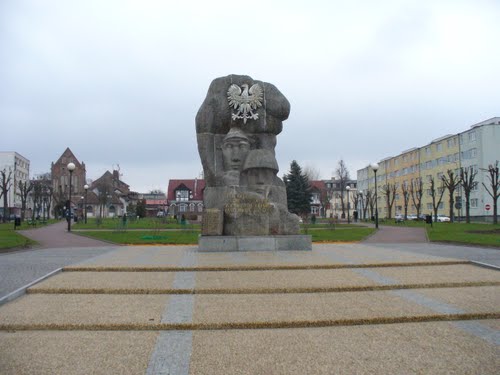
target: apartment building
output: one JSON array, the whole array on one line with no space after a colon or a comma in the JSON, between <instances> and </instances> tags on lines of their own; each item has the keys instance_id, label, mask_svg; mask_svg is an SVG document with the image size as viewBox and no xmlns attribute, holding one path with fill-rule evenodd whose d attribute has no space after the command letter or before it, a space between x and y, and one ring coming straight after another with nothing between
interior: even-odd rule
<instances>
[{"instance_id":1,"label":"apartment building","mask_svg":"<svg viewBox=\"0 0 500 375\"><path fill-rule=\"evenodd\" d=\"M26 183L29 179L29 174L30 162L28 159L16 152L0 152L0 171L5 171L7 179L10 173L10 188L6 197L7 199L7 204L4 208L4 196L0 201L0 216L7 215L12 215L21 216L21 202L19 186L19 182Z\"/></svg>"},{"instance_id":2,"label":"apartment building","mask_svg":"<svg viewBox=\"0 0 500 375\"><path fill-rule=\"evenodd\" d=\"M472 217L488 220L492 217L492 199L484 188L483 183L488 187L489 181L486 174L481 170L500 159L500 117L495 117L473 125L466 131L456 134L451 134L440 137L421 147L416 147L402 152L396 156L391 156L379 161L379 168L377 172L377 201L379 212L379 217L393 217L397 214L404 214L407 205L407 214L417 214L417 207L420 203L420 213L428 214L432 213L433 207L430 185L431 178L435 180L438 188L441 184L441 179L450 169L457 175L462 167L471 167L477 172L476 179L478 184L471 194L471 208L470 213ZM357 171L358 187L359 191L369 192L373 196L375 192L375 175L372 167L368 166ZM465 200L461 186L454 193L454 212L457 217L465 216ZM448 191L446 189L439 207L439 213L447 215L450 211ZM392 206L388 201L384 190L388 186L396 186L396 192ZM422 194L420 198L415 188L420 180L422 184ZM408 194L405 202L404 186L409 192L413 186L414 194Z\"/></svg>"}]
</instances>

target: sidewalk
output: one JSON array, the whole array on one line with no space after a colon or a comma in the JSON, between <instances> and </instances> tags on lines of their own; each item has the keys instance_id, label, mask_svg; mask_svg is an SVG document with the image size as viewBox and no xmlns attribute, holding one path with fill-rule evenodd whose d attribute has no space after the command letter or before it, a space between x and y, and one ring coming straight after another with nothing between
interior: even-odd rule
<instances>
[{"instance_id":1,"label":"sidewalk","mask_svg":"<svg viewBox=\"0 0 500 375\"><path fill-rule=\"evenodd\" d=\"M26 295L0 308L0 373L75 374L253 374L408 374L412 373L497 374L500 367L500 272L453 259L406 252L389 245L356 244L315 244L312 251L199 253L196 246L123 246L99 256L65 268L62 272L30 288Z\"/></svg>"},{"instance_id":2,"label":"sidewalk","mask_svg":"<svg viewBox=\"0 0 500 375\"><path fill-rule=\"evenodd\" d=\"M89 247L117 246L105 242L74 234L67 231L67 221L62 221L57 223L29 230L20 230L19 233L26 237L38 242L40 244L35 247L44 249L51 248Z\"/></svg>"},{"instance_id":3,"label":"sidewalk","mask_svg":"<svg viewBox=\"0 0 500 375\"><path fill-rule=\"evenodd\" d=\"M428 240L425 228L421 228L401 226L389 226L379 225L379 229L372 235L363 241L365 243L373 244L377 243L381 244L388 243L427 243Z\"/></svg>"}]
</instances>

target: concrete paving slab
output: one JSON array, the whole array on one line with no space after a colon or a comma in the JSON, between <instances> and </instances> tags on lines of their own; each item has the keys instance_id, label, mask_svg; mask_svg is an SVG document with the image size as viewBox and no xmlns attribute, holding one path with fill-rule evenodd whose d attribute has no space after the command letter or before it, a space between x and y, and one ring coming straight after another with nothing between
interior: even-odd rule
<instances>
[{"instance_id":1,"label":"concrete paving slab","mask_svg":"<svg viewBox=\"0 0 500 375\"><path fill-rule=\"evenodd\" d=\"M209 375L224 374L301 374L384 374L497 374L500 367L500 351L498 347L456 328L452 323L441 322L423 323L395 324L380 326L368 326L292 329L205 331L197 331L193 333L193 348L189 373Z\"/></svg>"},{"instance_id":2,"label":"concrete paving slab","mask_svg":"<svg viewBox=\"0 0 500 375\"><path fill-rule=\"evenodd\" d=\"M371 265L378 265L403 263L408 264L416 263L421 264L447 262L460 262L455 259L409 253L392 249L387 250L369 246L314 245L312 252L299 252L287 251L265 252L207 253L198 253L194 246L178 246L124 247L95 259L65 267L65 271L96 270L128 271L139 270L198 270L249 269L282 268L309 268L320 267L324 268L348 264Z\"/></svg>"},{"instance_id":3,"label":"concrete paving slab","mask_svg":"<svg viewBox=\"0 0 500 375\"><path fill-rule=\"evenodd\" d=\"M391 292L381 291L370 291L368 292L326 293L315 294L307 293L260 295L200 295L196 297L195 310L193 316L193 322L207 324L238 323L283 322L365 320L388 319L404 317L416 317L433 315L454 314L452 311L439 312L433 308L397 295ZM473 297L476 293L487 294L489 298L494 291L485 291L480 288L448 288L441 293L442 297L452 293L455 297L453 306L462 313L500 313L500 305L482 299ZM469 303L472 299L476 304Z\"/></svg>"},{"instance_id":4,"label":"concrete paving slab","mask_svg":"<svg viewBox=\"0 0 500 375\"><path fill-rule=\"evenodd\" d=\"M130 292L146 294L151 293L153 294L173 288L173 284L175 276L175 272L62 272L28 289L28 293L114 293L121 293Z\"/></svg>"},{"instance_id":5,"label":"concrete paving slab","mask_svg":"<svg viewBox=\"0 0 500 375\"><path fill-rule=\"evenodd\" d=\"M67 325L77 326L124 325L148 325L160 323L164 308L170 296L166 295L75 295L68 294L57 295L32 294L23 296L17 300L0 307L0 327L6 327L14 325L23 325L47 327L52 326L63 327Z\"/></svg>"},{"instance_id":6,"label":"concrete paving slab","mask_svg":"<svg viewBox=\"0 0 500 375\"><path fill-rule=\"evenodd\" d=\"M483 286L485 287L465 288L455 288L451 289L447 288L439 289L415 289L414 291L428 297L445 303L465 311L486 312L500 312L500 288L497 286Z\"/></svg>"},{"instance_id":7,"label":"concrete paving slab","mask_svg":"<svg viewBox=\"0 0 500 375\"><path fill-rule=\"evenodd\" d=\"M34 374L41 375L65 374L70 375L105 374L119 374L128 375L145 374L151 354L159 332L117 332L101 331L97 332L75 331L19 331L17 332L0 332L0 374L5 375Z\"/></svg>"},{"instance_id":8,"label":"concrete paving slab","mask_svg":"<svg viewBox=\"0 0 500 375\"><path fill-rule=\"evenodd\" d=\"M427 295L419 290L410 292L418 298L412 298L389 291L329 293L254 294L208 295L113 295L59 294L30 294L3 306L0 310L0 329L75 329L79 327L87 329L143 329L166 328L170 323L174 324L181 323L194 329L222 326L229 328L271 326L313 325L320 321L324 325L345 324L386 321L432 319L439 315L460 314L500 314L500 308L494 296L499 287L441 288L435 291L429 304L428 300L421 301ZM453 297L450 309L445 300L451 293ZM173 301L169 311L165 309L170 298ZM436 309L435 305L447 307L442 310ZM187 317L180 320L177 315ZM172 315L172 319L164 318ZM159 323L168 323L166 326Z\"/></svg>"},{"instance_id":9,"label":"concrete paving slab","mask_svg":"<svg viewBox=\"0 0 500 375\"><path fill-rule=\"evenodd\" d=\"M191 292L202 293L277 293L318 292L381 289L384 284L388 288L444 287L475 286L500 283L500 272L471 265L447 265L445 266L418 266L408 267L366 268L360 273L359 269L311 269L277 270L169 272L91 272L77 271L61 273L29 288L28 293L95 293L124 294L187 293ZM180 278L190 277L190 282L179 283ZM376 274L378 278L368 277ZM175 278L178 282L174 283Z\"/></svg>"}]
</instances>

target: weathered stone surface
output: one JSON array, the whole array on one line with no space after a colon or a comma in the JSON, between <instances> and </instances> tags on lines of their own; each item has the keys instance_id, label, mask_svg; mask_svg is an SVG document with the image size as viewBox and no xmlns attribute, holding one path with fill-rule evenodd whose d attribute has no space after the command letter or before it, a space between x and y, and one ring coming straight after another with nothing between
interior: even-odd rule
<instances>
[{"instance_id":1,"label":"weathered stone surface","mask_svg":"<svg viewBox=\"0 0 500 375\"><path fill-rule=\"evenodd\" d=\"M222 210L214 208L215 209L206 209L202 217L202 233L201 231L202 236L206 236L223 235L223 214Z\"/></svg>"},{"instance_id":2,"label":"weathered stone surface","mask_svg":"<svg viewBox=\"0 0 500 375\"><path fill-rule=\"evenodd\" d=\"M277 175L279 170L275 155L276 137L282 130L283 126L282 122L287 119L290 111L290 104L281 92L272 84L252 79L250 76L230 75L216 79L211 83L207 95L196 116L196 125L198 148L203 167L206 184L204 195L204 202L207 212L222 212L222 234L228 236L258 236L295 235L299 233L299 217L288 212L286 190L283 182ZM212 223L212 219L203 220L202 236L210 236L220 232L220 228Z\"/></svg>"},{"instance_id":3,"label":"weathered stone surface","mask_svg":"<svg viewBox=\"0 0 500 375\"><path fill-rule=\"evenodd\" d=\"M243 251L279 251L296 250L307 251L312 250L311 239L311 235L280 235L278 236L201 236L199 241L198 250L204 252L220 252Z\"/></svg>"}]
</instances>

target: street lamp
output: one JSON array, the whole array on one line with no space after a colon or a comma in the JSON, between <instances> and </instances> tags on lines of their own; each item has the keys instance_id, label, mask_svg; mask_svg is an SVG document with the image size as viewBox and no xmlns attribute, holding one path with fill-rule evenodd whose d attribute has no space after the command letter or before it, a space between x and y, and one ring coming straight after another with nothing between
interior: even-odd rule
<instances>
[{"instance_id":1,"label":"street lamp","mask_svg":"<svg viewBox=\"0 0 500 375\"><path fill-rule=\"evenodd\" d=\"M350 224L350 215L349 210L350 212L349 208L350 210L349 204L350 186L348 185L346 186L347 196L347 214L348 224Z\"/></svg>"},{"instance_id":2,"label":"street lamp","mask_svg":"<svg viewBox=\"0 0 500 375\"><path fill-rule=\"evenodd\" d=\"M375 225L378 230L378 201L377 182L377 172L379 168L379 166L377 163L373 163L372 165L371 163L371 167L374 172L375 180Z\"/></svg>"},{"instance_id":3,"label":"street lamp","mask_svg":"<svg viewBox=\"0 0 500 375\"><path fill-rule=\"evenodd\" d=\"M71 230L71 204L72 184L72 174L76 167L74 163L71 162L67 164L67 168L69 172L70 176L69 177L69 188L68 213L67 219L68 223L68 232L72 231Z\"/></svg>"},{"instance_id":4,"label":"street lamp","mask_svg":"<svg viewBox=\"0 0 500 375\"><path fill-rule=\"evenodd\" d=\"M84 187L85 192L84 207L84 223L87 224L87 194L89 186L90 185L85 184Z\"/></svg>"}]
</instances>

